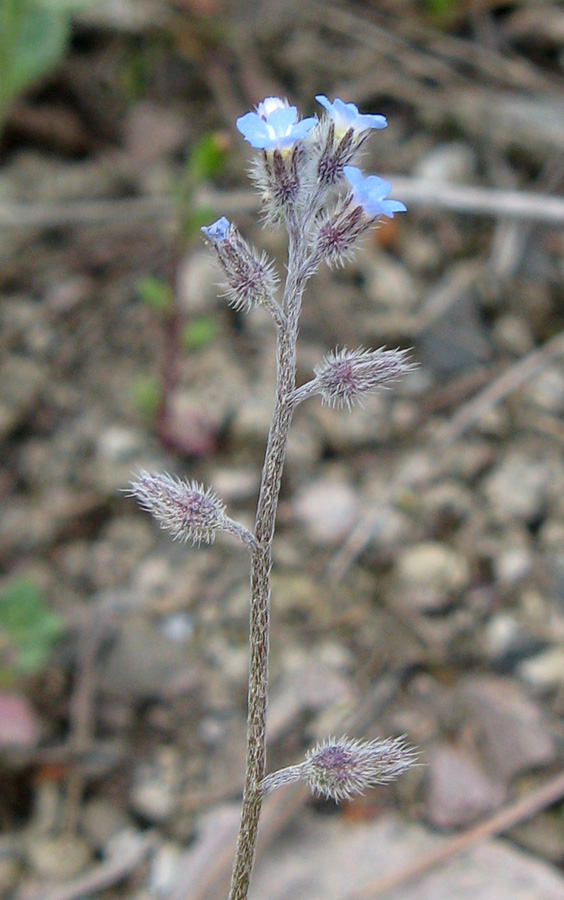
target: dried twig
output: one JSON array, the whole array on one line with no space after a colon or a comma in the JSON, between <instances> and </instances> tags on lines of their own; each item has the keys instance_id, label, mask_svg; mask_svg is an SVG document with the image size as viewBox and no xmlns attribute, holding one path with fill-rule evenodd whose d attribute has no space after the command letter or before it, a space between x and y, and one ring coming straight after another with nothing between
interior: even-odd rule
<instances>
[{"instance_id":1,"label":"dried twig","mask_svg":"<svg viewBox=\"0 0 564 900\"><path fill-rule=\"evenodd\" d=\"M497 218L511 219L556 225L564 222L564 197L530 192L508 191L443 183L417 178L393 176L394 188L412 209L441 210ZM152 197L124 200L114 200L32 203L0 202L0 228L68 228L81 225L90 226L161 220L172 220L176 213L174 202L169 197ZM210 208L221 208L228 215L256 210L258 201L253 193L243 190L223 195L218 192L206 190L197 199Z\"/></svg>"},{"instance_id":2,"label":"dried twig","mask_svg":"<svg viewBox=\"0 0 564 900\"><path fill-rule=\"evenodd\" d=\"M511 804L492 817L452 839L399 871L387 875L349 896L346 900L372 900L420 878L434 868L485 839L504 832L518 824L529 819L562 798L564 794L564 773L560 772L557 776L529 795Z\"/></svg>"}]
</instances>

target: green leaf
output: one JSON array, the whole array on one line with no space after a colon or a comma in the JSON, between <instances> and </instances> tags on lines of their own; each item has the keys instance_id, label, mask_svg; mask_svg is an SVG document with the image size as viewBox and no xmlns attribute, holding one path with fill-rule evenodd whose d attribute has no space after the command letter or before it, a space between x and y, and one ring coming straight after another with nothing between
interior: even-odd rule
<instances>
[{"instance_id":1,"label":"green leaf","mask_svg":"<svg viewBox=\"0 0 564 900\"><path fill-rule=\"evenodd\" d=\"M196 350L207 346L214 341L217 335L217 325L215 319L210 316L203 316L194 320L185 326L182 337L184 347L188 350Z\"/></svg>"},{"instance_id":2,"label":"green leaf","mask_svg":"<svg viewBox=\"0 0 564 900\"><path fill-rule=\"evenodd\" d=\"M5 42L12 41L8 49L7 60L2 67L3 77L9 100L28 87L60 62L66 51L70 37L70 20L62 12L49 6L40 6L29 2L18 13L17 27L14 34L4 36Z\"/></svg>"},{"instance_id":3,"label":"green leaf","mask_svg":"<svg viewBox=\"0 0 564 900\"><path fill-rule=\"evenodd\" d=\"M174 297L171 290L167 284L159 279L149 276L140 280L137 285L137 290L140 300L153 309L158 312L166 312L170 311L174 304Z\"/></svg>"},{"instance_id":4,"label":"green leaf","mask_svg":"<svg viewBox=\"0 0 564 900\"><path fill-rule=\"evenodd\" d=\"M161 387L157 379L152 377L138 379L132 384L130 392L134 404L137 410L146 418L151 420L155 419L159 410L162 400L162 392Z\"/></svg>"},{"instance_id":5,"label":"green leaf","mask_svg":"<svg viewBox=\"0 0 564 900\"><path fill-rule=\"evenodd\" d=\"M203 135L196 143L191 151L186 164L186 176L193 184L217 176L224 166L227 156L226 152L225 141L220 134L213 132Z\"/></svg>"},{"instance_id":6,"label":"green leaf","mask_svg":"<svg viewBox=\"0 0 564 900\"><path fill-rule=\"evenodd\" d=\"M41 593L35 584L29 580L23 578L12 581L0 591L0 645L11 648L13 660L9 672L5 672L5 676L21 676L33 673L41 668L49 658L55 643L64 632L64 623L61 617L47 606Z\"/></svg>"}]
</instances>

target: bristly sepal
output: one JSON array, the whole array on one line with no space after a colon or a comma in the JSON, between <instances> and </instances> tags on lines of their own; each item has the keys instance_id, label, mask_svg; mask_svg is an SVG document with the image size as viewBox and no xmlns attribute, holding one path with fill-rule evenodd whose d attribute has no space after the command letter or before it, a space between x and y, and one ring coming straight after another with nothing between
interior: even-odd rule
<instances>
[{"instance_id":1,"label":"bristly sepal","mask_svg":"<svg viewBox=\"0 0 564 900\"><path fill-rule=\"evenodd\" d=\"M268 260L265 252L259 253L248 245L234 225L230 223L224 216L216 222L201 229L216 253L220 265L226 277L224 292L229 304L238 311L247 312L258 306L275 304L274 295L278 281L272 262Z\"/></svg>"},{"instance_id":2,"label":"bristly sepal","mask_svg":"<svg viewBox=\"0 0 564 900\"><path fill-rule=\"evenodd\" d=\"M130 483L130 494L137 499L141 507L150 513L161 528L171 533L172 537L183 542L191 541L195 545L214 542L217 531L226 528L225 506L215 492L194 481L184 481L167 473L150 473L141 469L137 475L137 480Z\"/></svg>"},{"instance_id":3,"label":"bristly sepal","mask_svg":"<svg viewBox=\"0 0 564 900\"><path fill-rule=\"evenodd\" d=\"M417 751L402 737L361 741L344 736L338 739L329 738L319 743L307 753L302 763L279 770L265 777L259 784L260 791L266 794L291 783L305 780L313 794L338 802L363 794L367 789L393 781L417 762Z\"/></svg>"}]
</instances>

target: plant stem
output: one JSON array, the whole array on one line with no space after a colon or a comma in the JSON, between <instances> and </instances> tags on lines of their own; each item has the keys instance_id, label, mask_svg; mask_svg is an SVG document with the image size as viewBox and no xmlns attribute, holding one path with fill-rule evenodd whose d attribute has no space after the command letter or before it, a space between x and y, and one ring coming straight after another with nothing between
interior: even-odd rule
<instances>
[{"instance_id":1,"label":"plant stem","mask_svg":"<svg viewBox=\"0 0 564 900\"><path fill-rule=\"evenodd\" d=\"M296 377L296 346L301 298L307 279L305 273L306 247L298 229L288 222L289 238L288 273L283 300L284 317L277 329L277 384L275 405L266 448L255 525L256 548L251 551L251 598L249 639L250 649L247 730L247 759L242 814L229 896L229 900L247 900L251 874L254 861L263 793L257 788L265 773L266 751L265 741L268 682L268 667L272 550L275 522L285 455L294 406L292 398Z\"/></svg>"}]
</instances>

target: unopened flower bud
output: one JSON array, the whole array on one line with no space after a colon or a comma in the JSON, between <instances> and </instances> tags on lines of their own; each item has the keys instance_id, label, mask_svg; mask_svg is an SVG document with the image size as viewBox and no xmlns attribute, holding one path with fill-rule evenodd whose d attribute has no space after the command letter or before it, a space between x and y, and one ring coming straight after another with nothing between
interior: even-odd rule
<instances>
[{"instance_id":1,"label":"unopened flower bud","mask_svg":"<svg viewBox=\"0 0 564 900\"><path fill-rule=\"evenodd\" d=\"M338 801L361 794L368 788L395 780L415 762L416 754L413 748L407 744L402 737L368 741L352 740L344 736L339 739L328 738L307 753L304 765L304 776L312 791L325 797Z\"/></svg>"},{"instance_id":2,"label":"unopened flower bud","mask_svg":"<svg viewBox=\"0 0 564 900\"><path fill-rule=\"evenodd\" d=\"M256 306L272 301L277 281L272 265L268 260L265 253L259 254L248 246L236 228L225 217L221 218L211 225L201 229L216 253L227 280L225 291L229 304L238 310L248 312Z\"/></svg>"},{"instance_id":3,"label":"unopened flower bud","mask_svg":"<svg viewBox=\"0 0 564 900\"><path fill-rule=\"evenodd\" d=\"M368 788L393 781L416 762L417 753L402 737L364 741L354 740L344 736L340 739L328 738L309 751L304 762L277 771L263 779L259 786L262 793L269 793L283 786L299 781L306 781L313 793L338 801L362 794Z\"/></svg>"},{"instance_id":4,"label":"unopened flower bud","mask_svg":"<svg viewBox=\"0 0 564 900\"><path fill-rule=\"evenodd\" d=\"M152 474L142 470L138 474L138 480L131 482L130 492L145 510L151 513L161 528L170 532L174 538L183 541L191 540L193 544L213 543L216 531L225 527L224 504L211 489L206 489L195 481L187 482L166 474Z\"/></svg>"},{"instance_id":5,"label":"unopened flower bud","mask_svg":"<svg viewBox=\"0 0 564 900\"><path fill-rule=\"evenodd\" d=\"M408 360L408 351L396 349L388 350L381 348L374 350L357 349L353 351L344 348L330 352L314 370L316 377L312 383L309 393L320 393L324 403L337 408L352 408L355 403L360 401L363 395L386 387L402 375L412 370L413 366Z\"/></svg>"}]
</instances>

